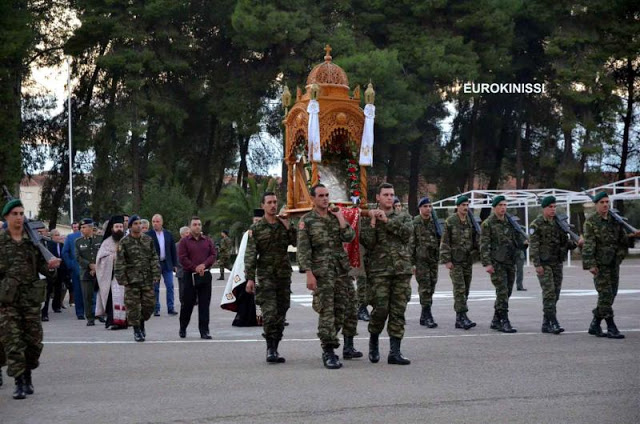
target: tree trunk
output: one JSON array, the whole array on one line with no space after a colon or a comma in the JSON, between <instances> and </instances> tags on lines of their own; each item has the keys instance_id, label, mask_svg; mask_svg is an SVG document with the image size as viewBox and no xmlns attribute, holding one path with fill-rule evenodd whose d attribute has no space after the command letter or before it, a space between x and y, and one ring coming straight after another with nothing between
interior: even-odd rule
<instances>
[{"instance_id":1,"label":"tree trunk","mask_svg":"<svg viewBox=\"0 0 640 424\"><path fill-rule=\"evenodd\" d=\"M522 152L522 142L521 129L521 125L518 123L516 126L516 175L515 179L516 185L516 189L519 190L522 188L522 175L523 171Z\"/></svg>"},{"instance_id":2,"label":"tree trunk","mask_svg":"<svg viewBox=\"0 0 640 424\"><path fill-rule=\"evenodd\" d=\"M418 214L417 200L420 171L420 160L423 141L423 138L419 138L410 144L410 163L409 186L409 194L408 199L409 213L413 216Z\"/></svg>"},{"instance_id":3,"label":"tree trunk","mask_svg":"<svg viewBox=\"0 0 640 424\"><path fill-rule=\"evenodd\" d=\"M468 175L467 182L467 190L475 190L475 175L476 169L475 162L476 140L476 132L475 130L478 112L480 106L479 104L479 100L474 100L473 104L471 117L470 124L470 148L468 154L468 166L467 171Z\"/></svg>"},{"instance_id":4,"label":"tree trunk","mask_svg":"<svg viewBox=\"0 0 640 424\"><path fill-rule=\"evenodd\" d=\"M624 125L623 130L623 136L620 155L621 159L618 174L618 180L622 180L626 178L626 171L629 153L629 144L630 132L633 122L633 109L635 101L635 97L634 86L636 79L635 71L633 67L632 60L628 57L626 65L626 72L627 104L626 112L623 118ZM621 199L615 202L616 208L624 215L624 203Z\"/></svg>"}]
</instances>

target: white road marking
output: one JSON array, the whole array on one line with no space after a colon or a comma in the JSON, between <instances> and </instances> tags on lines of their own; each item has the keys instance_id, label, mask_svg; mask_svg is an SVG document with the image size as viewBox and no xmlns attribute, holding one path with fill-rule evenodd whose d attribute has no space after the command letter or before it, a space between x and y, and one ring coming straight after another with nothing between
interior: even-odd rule
<instances>
[{"instance_id":1,"label":"white road marking","mask_svg":"<svg viewBox=\"0 0 640 424\"><path fill-rule=\"evenodd\" d=\"M45 341L44 344L49 345L109 345L132 344L156 344L217 343L264 343L264 338L258 339L210 340L149 340L142 343L132 341ZM463 334L428 335L416 336L407 336L403 339L428 339L451 338L480 337L513 337L537 335L541 335L541 332L523 332L508 334L498 332L486 333L465 333ZM318 342L319 338L294 338L292 339L283 339L283 342ZM621 333L640 332L640 328L632 329L627 329L621 328ZM574 334L587 334L587 331L565 331L563 335ZM368 340L368 337L355 337L355 340ZM388 337L381 336L380 339L388 339Z\"/></svg>"}]
</instances>

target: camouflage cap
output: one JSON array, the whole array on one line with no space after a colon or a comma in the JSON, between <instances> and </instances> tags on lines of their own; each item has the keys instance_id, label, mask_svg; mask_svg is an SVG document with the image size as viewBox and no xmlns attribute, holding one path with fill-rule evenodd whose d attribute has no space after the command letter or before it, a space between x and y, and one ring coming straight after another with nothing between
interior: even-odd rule
<instances>
[{"instance_id":1,"label":"camouflage cap","mask_svg":"<svg viewBox=\"0 0 640 424\"><path fill-rule=\"evenodd\" d=\"M541 204L542 207L545 208L552 204L555 204L556 202L556 198L553 196L547 196L542 199Z\"/></svg>"},{"instance_id":2,"label":"camouflage cap","mask_svg":"<svg viewBox=\"0 0 640 424\"><path fill-rule=\"evenodd\" d=\"M9 214L14 208L19 207L23 207L23 205L20 199L15 199L11 200L6 204L2 210L2 217L3 217Z\"/></svg>"},{"instance_id":3,"label":"camouflage cap","mask_svg":"<svg viewBox=\"0 0 640 424\"><path fill-rule=\"evenodd\" d=\"M609 197L607 193L604 191L602 191L598 193L594 196L594 203L596 203L600 201L602 199L606 197L608 198Z\"/></svg>"},{"instance_id":4,"label":"camouflage cap","mask_svg":"<svg viewBox=\"0 0 640 424\"><path fill-rule=\"evenodd\" d=\"M497 195L499 196L494 197L492 201L492 207L494 207L494 208L501 202L506 201L506 200L505 196L501 195Z\"/></svg>"},{"instance_id":5,"label":"camouflage cap","mask_svg":"<svg viewBox=\"0 0 640 424\"><path fill-rule=\"evenodd\" d=\"M456 199L455 205L458 206L463 203L468 202L469 202L469 198L463 194Z\"/></svg>"}]
</instances>

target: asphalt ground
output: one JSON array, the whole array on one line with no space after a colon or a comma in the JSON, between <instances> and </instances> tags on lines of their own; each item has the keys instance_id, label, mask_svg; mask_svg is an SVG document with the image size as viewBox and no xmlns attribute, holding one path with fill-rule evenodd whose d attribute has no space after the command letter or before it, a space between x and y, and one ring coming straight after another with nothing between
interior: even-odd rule
<instances>
[{"instance_id":1,"label":"asphalt ground","mask_svg":"<svg viewBox=\"0 0 640 424\"><path fill-rule=\"evenodd\" d=\"M163 302L162 316L147 323L147 342L135 344L131 331L110 331L99 325L87 328L69 308L60 314L49 313L51 321L44 323L45 345L40 368L34 371L35 394L20 402L11 398L13 382L4 374L5 384L0 390L0 423L386 423L640 423L640 259L625 260L621 269L620 291L614 305L616 321L626 340L613 340L591 336L586 333L597 298L591 279L577 261L566 270L558 317L566 332L560 335L541 334L541 291L532 267L525 267L525 292L515 290L510 302L510 318L519 333L507 335L489 329L495 297L487 274L476 264L467 313L479 326L467 331L454 329L455 316L449 274L441 267L432 311L439 327L431 330L418 324L420 309L414 280L414 297L408 307L406 332L401 351L413 361L409 366L387 365L388 338L381 338L381 362L373 365L366 359L368 334L366 324L360 320L356 347L365 352L365 358L345 362L341 370L327 370L321 365L321 350L316 335L317 316L313 311L302 274L294 274L292 303L280 352L288 361L284 364L266 364L261 328L232 328L233 313L218 308L223 289L222 281L214 281L211 322L212 341L200 341L195 310L186 340L178 338L178 318L168 316Z\"/></svg>"}]
</instances>

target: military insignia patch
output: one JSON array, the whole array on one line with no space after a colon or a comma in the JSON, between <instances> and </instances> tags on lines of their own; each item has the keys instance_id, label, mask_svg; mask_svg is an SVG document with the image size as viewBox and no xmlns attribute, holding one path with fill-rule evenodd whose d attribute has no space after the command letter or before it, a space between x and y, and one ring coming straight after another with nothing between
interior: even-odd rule
<instances>
[{"instance_id":1,"label":"military insignia patch","mask_svg":"<svg viewBox=\"0 0 640 424\"><path fill-rule=\"evenodd\" d=\"M535 228L530 228L529 230L529 234L532 235L535 233Z\"/></svg>"},{"instance_id":2,"label":"military insignia patch","mask_svg":"<svg viewBox=\"0 0 640 424\"><path fill-rule=\"evenodd\" d=\"M251 238L252 236L252 230L248 230L248 237Z\"/></svg>"},{"instance_id":3,"label":"military insignia patch","mask_svg":"<svg viewBox=\"0 0 640 424\"><path fill-rule=\"evenodd\" d=\"M298 229L300 230L304 230L305 229L305 225L303 220L300 220L298 225Z\"/></svg>"}]
</instances>

